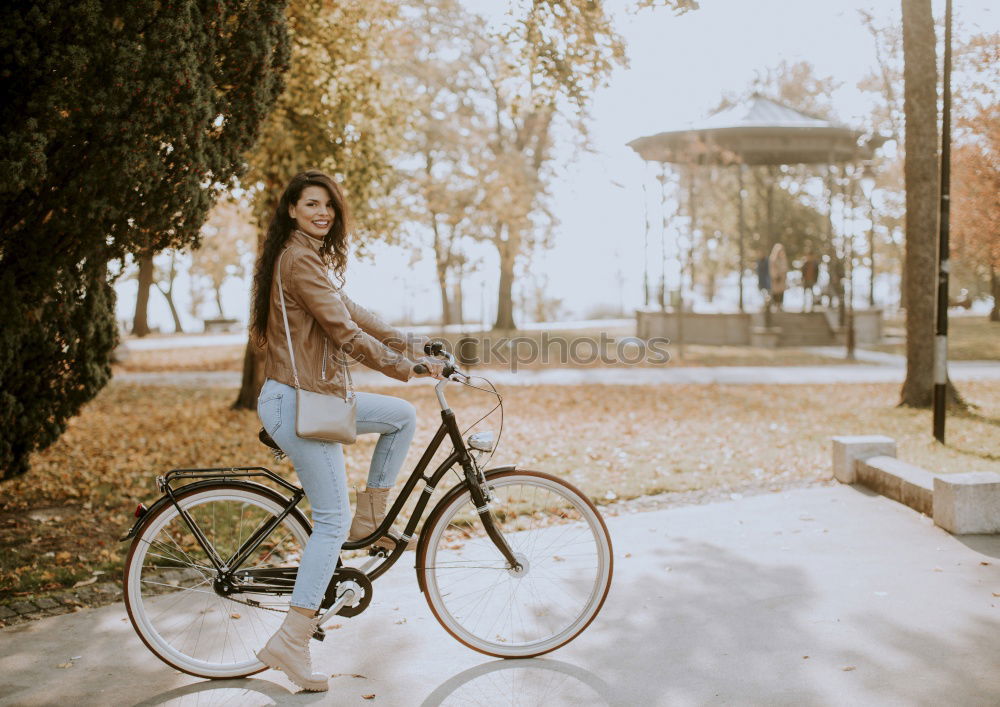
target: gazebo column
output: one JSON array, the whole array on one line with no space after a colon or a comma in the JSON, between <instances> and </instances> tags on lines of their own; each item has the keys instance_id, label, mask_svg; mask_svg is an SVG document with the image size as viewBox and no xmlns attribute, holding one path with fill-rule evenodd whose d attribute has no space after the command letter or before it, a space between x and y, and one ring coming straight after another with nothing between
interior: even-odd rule
<instances>
[{"instance_id":1,"label":"gazebo column","mask_svg":"<svg viewBox=\"0 0 1000 707\"><path fill-rule=\"evenodd\" d=\"M648 174L648 166L649 162L645 160L642 186L644 213L643 272L643 301L645 310L649 309L650 300L649 277L649 246L650 224L647 185L649 179Z\"/></svg>"},{"instance_id":2,"label":"gazebo column","mask_svg":"<svg viewBox=\"0 0 1000 707\"><path fill-rule=\"evenodd\" d=\"M744 166L742 162L737 165L738 185L738 220L739 242L739 266L738 279L739 295L738 300L740 313L745 313L744 292L745 248L745 233L744 194L744 175L743 177Z\"/></svg>"},{"instance_id":3,"label":"gazebo column","mask_svg":"<svg viewBox=\"0 0 1000 707\"><path fill-rule=\"evenodd\" d=\"M669 222L667 206L667 162L661 164L661 173L659 179L661 186L661 217L660 252L661 266L659 296L660 310L666 312L667 299L666 260L667 262L666 239Z\"/></svg>"}]
</instances>

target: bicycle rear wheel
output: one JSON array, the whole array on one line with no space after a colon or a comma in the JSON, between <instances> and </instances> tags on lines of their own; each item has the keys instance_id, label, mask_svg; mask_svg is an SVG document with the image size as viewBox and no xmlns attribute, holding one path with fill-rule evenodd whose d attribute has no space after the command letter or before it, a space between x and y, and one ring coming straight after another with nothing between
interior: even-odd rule
<instances>
[{"instance_id":1,"label":"bicycle rear wheel","mask_svg":"<svg viewBox=\"0 0 1000 707\"><path fill-rule=\"evenodd\" d=\"M134 540L126 562L124 579L126 608L132 624L147 647L164 662L188 674L208 678L235 678L254 674L267 668L254 655L277 629L287 612L290 594L236 593L226 597L215 591L217 571L175 506L167 503L146 522ZM287 500L265 487L214 484L176 492L178 503L191 517L223 562L233 557L237 548L257 530L283 510ZM239 569L296 568L311 530L299 513L289 513Z\"/></svg>"},{"instance_id":2,"label":"bicycle rear wheel","mask_svg":"<svg viewBox=\"0 0 1000 707\"><path fill-rule=\"evenodd\" d=\"M506 658L538 656L556 649L579 635L599 613L611 585L613 562L611 541L603 520L589 499L569 483L544 473L518 470L488 473L486 486L491 491L490 515L523 567L520 571L512 570L488 536L468 490L459 486L441 500L426 524L418 551L417 567L429 606L441 625L463 644L485 654Z\"/></svg>"}]
</instances>

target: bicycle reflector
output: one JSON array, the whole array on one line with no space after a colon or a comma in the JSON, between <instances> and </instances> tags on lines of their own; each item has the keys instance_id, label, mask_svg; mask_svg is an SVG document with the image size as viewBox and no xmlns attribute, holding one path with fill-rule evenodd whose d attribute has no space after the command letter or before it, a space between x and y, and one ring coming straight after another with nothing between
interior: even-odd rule
<instances>
[{"instance_id":1,"label":"bicycle reflector","mask_svg":"<svg viewBox=\"0 0 1000 707\"><path fill-rule=\"evenodd\" d=\"M135 510L134 515L137 519L141 518L148 512L148 508L142 503L139 503Z\"/></svg>"}]
</instances>

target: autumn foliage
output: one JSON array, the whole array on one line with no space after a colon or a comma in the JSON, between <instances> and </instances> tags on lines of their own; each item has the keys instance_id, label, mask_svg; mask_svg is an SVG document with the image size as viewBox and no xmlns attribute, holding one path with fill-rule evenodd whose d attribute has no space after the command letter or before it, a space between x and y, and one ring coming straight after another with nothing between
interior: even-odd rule
<instances>
[{"instance_id":1,"label":"autumn foliage","mask_svg":"<svg viewBox=\"0 0 1000 707\"><path fill-rule=\"evenodd\" d=\"M972 133L971 139L956 147L953 156L953 186L951 215L954 256L974 269L981 278L990 280L994 302L991 319L1000 321L1000 222L1000 126L1000 104L986 107L976 116L966 122Z\"/></svg>"},{"instance_id":2,"label":"autumn foliage","mask_svg":"<svg viewBox=\"0 0 1000 707\"><path fill-rule=\"evenodd\" d=\"M829 435L873 428L898 439L900 458L941 471L990 470L1000 452L1000 441L989 419L1000 413L1000 381L968 383L969 398L982 406L983 417L963 416L950 421L950 445L943 447L926 434L930 412L896 407L897 384L821 385L653 385L505 386L503 432L490 466L511 463L556 474L574 484L601 505L663 492L721 491L738 494L759 487L776 489L829 478ZM0 603L88 581L96 570L117 578L128 545L117 540L133 522L136 503L156 500L155 477L172 468L264 465L293 481L298 480L288 460L276 464L255 437L260 425L255 412L230 409L232 389L137 386L114 383L88 404L57 443L33 456L33 473L7 483L0 502ZM396 488L400 488L441 419L430 381L377 389L413 402L418 414L417 431ZM456 387L448 399L464 427L492 409L495 399L480 391ZM377 435L362 435L345 452L349 488L363 486ZM473 431L500 428L497 412ZM434 496L438 498L458 479L449 475Z\"/></svg>"}]
</instances>

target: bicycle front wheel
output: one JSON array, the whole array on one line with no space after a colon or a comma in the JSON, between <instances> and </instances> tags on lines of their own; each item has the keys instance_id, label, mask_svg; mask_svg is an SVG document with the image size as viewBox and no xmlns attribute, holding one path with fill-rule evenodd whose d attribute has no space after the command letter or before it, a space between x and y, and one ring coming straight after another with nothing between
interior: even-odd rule
<instances>
[{"instance_id":1,"label":"bicycle front wheel","mask_svg":"<svg viewBox=\"0 0 1000 707\"><path fill-rule=\"evenodd\" d=\"M254 654L279 627L288 609L290 593L274 594L239 592L227 596L216 590L217 570L176 507L167 503L146 522L131 546L124 573L125 603L132 624L147 647L164 662L188 674L208 678L241 678L267 669ZM264 487L215 484L176 492L177 503L190 516L219 558L228 561L243 543L284 509L286 499ZM298 513L291 513L263 540L241 569L261 570L297 567L311 529Z\"/></svg>"},{"instance_id":2,"label":"bicycle front wheel","mask_svg":"<svg viewBox=\"0 0 1000 707\"><path fill-rule=\"evenodd\" d=\"M519 571L511 568L487 534L468 489L450 492L437 506L428 521L418 552L417 565L429 606L441 625L463 644L485 654L507 658L527 658L550 652L576 638L590 623L601 609L610 587L613 565L611 541L605 524L593 504L573 485L542 472L516 470L487 473L486 486L490 493L490 516L521 564Z\"/></svg>"}]
</instances>

